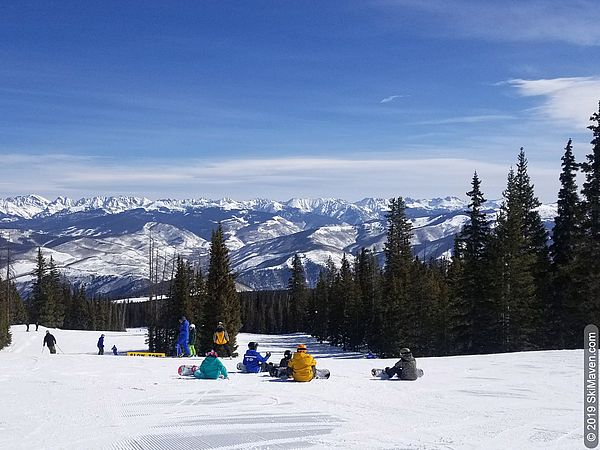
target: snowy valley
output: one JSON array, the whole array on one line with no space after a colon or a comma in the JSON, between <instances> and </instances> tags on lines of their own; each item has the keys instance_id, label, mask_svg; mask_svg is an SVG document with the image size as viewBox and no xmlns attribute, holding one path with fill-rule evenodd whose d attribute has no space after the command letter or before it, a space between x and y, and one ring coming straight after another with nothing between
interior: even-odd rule
<instances>
[{"instance_id":1,"label":"snowy valley","mask_svg":"<svg viewBox=\"0 0 600 450\"><path fill-rule=\"evenodd\" d=\"M292 199L286 202L263 199L240 201L228 199L151 200L137 197L96 197L77 200L61 197L51 201L36 195L0 199L0 248L5 249L0 265L6 266L6 247L10 248L14 278L22 290L30 281L38 246L43 247L44 256L52 258L62 273L75 283L84 283L91 293L102 293L120 297L142 294L148 277L149 248L151 239L158 254L159 273L168 273L176 255L181 255L204 268L208 255L211 231L221 222L224 228L239 289L274 289L286 286L289 275L288 267L295 251L302 256L309 283L314 284L320 270L330 257L338 266L344 253L351 257L363 246L381 253L386 237L386 222L387 200L369 198L353 203L338 199ZM439 258L450 253L455 235L466 221L466 201L453 197L425 200L406 199L407 213L413 224L413 251L421 258ZM556 211L556 204L539 207L542 218L550 229ZM487 216L493 221L501 201L489 201L486 205Z\"/></svg>"}]
</instances>

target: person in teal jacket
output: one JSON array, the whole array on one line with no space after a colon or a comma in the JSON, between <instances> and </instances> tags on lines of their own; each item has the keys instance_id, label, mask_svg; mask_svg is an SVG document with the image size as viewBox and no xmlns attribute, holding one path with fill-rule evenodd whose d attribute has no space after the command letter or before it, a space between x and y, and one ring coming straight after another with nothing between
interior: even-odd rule
<instances>
[{"instance_id":1,"label":"person in teal jacket","mask_svg":"<svg viewBox=\"0 0 600 450\"><path fill-rule=\"evenodd\" d=\"M227 371L225 367L219 359L217 353L213 350L209 351L198 369L194 373L194 377L201 379L217 379L221 377L227 379L228 379L228 375Z\"/></svg>"}]
</instances>

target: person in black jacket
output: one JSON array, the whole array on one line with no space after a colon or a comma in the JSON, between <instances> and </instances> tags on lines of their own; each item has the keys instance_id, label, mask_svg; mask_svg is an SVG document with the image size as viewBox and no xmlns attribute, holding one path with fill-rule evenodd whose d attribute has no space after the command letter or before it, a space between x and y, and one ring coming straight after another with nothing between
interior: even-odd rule
<instances>
[{"instance_id":1,"label":"person in black jacket","mask_svg":"<svg viewBox=\"0 0 600 450\"><path fill-rule=\"evenodd\" d=\"M269 372L271 376L275 377L279 377L285 373L287 373L288 364L292 357L292 353L289 349L284 352L284 357L280 361L279 367L274 365L270 367Z\"/></svg>"},{"instance_id":2,"label":"person in black jacket","mask_svg":"<svg viewBox=\"0 0 600 450\"><path fill-rule=\"evenodd\" d=\"M56 339L47 329L45 337L43 341L43 347L47 345L51 354L55 354L56 352Z\"/></svg>"}]
</instances>

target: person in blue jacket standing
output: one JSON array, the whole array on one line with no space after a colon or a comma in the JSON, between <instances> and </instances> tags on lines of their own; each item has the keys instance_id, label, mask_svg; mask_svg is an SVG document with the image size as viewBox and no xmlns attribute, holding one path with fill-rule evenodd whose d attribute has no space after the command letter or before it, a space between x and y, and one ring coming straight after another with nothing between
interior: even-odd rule
<instances>
[{"instance_id":1,"label":"person in blue jacket standing","mask_svg":"<svg viewBox=\"0 0 600 450\"><path fill-rule=\"evenodd\" d=\"M103 355L104 353L104 339L105 335L103 334L102 333L97 343L98 351L98 355Z\"/></svg>"},{"instance_id":2,"label":"person in blue jacket standing","mask_svg":"<svg viewBox=\"0 0 600 450\"><path fill-rule=\"evenodd\" d=\"M179 320L180 324L178 340L178 345L183 351L183 356L190 357L190 352L188 344L189 336L189 323L185 316L182 316Z\"/></svg>"},{"instance_id":3,"label":"person in blue jacket standing","mask_svg":"<svg viewBox=\"0 0 600 450\"><path fill-rule=\"evenodd\" d=\"M258 344L257 342L250 342L248 345L248 349L245 354L243 359L243 363L246 372L257 373L263 371L268 371L267 361L271 355L271 353L267 352L264 358L257 350Z\"/></svg>"},{"instance_id":4,"label":"person in blue jacket standing","mask_svg":"<svg viewBox=\"0 0 600 450\"><path fill-rule=\"evenodd\" d=\"M206 354L206 357L199 367L194 373L194 377L201 379L214 379L223 378L228 379L228 373L225 367L222 362L218 358L217 353L213 350L212 350Z\"/></svg>"}]
</instances>

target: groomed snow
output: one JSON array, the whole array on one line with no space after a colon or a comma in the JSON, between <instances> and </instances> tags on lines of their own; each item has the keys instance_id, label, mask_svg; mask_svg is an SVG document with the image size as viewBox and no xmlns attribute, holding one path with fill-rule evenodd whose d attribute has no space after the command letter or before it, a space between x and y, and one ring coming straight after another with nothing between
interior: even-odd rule
<instances>
[{"instance_id":1,"label":"groomed snow","mask_svg":"<svg viewBox=\"0 0 600 450\"><path fill-rule=\"evenodd\" d=\"M290 349L305 341L320 366L331 370L331 379L305 383L283 382L263 374L238 374L234 367L241 358L223 361L231 373L229 380L200 380L176 375L180 363L199 363L201 359L184 359L113 356L109 350L115 343L120 351L144 349L145 330L137 329L126 332L105 332L106 356L95 355L99 332L52 330L60 349L56 356L41 350L45 328L27 333L23 325L12 327L13 344L0 352L0 448L5 449L243 449L253 448L378 449L583 449L583 414L582 351L556 351L441 358L417 358L426 375L415 382L372 379L369 369L389 365L392 361L363 359L362 355L340 352L303 335L239 335L241 350L251 339L260 342L259 351L273 351L272 359L278 363L284 349Z\"/></svg>"}]
</instances>

